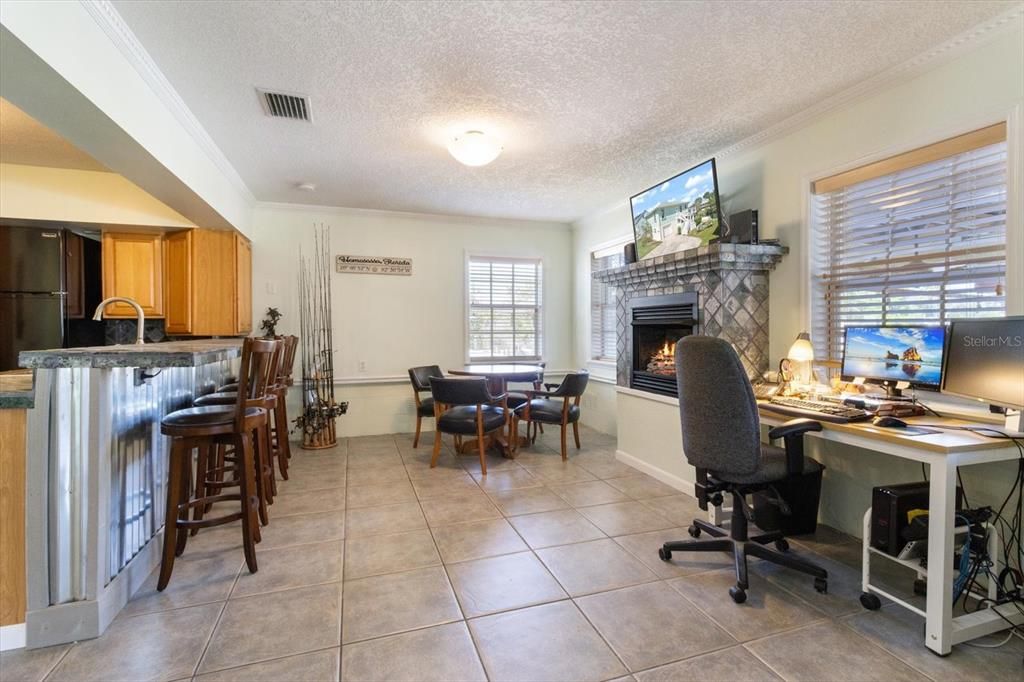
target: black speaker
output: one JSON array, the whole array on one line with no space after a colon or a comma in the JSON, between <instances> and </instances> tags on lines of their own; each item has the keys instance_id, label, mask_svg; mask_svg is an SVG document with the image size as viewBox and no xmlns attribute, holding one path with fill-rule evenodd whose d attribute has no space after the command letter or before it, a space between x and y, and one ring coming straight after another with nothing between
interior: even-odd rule
<instances>
[{"instance_id":1,"label":"black speaker","mask_svg":"<svg viewBox=\"0 0 1024 682\"><path fill-rule=\"evenodd\" d=\"M624 255L626 264L631 264L636 263L637 260L636 247L635 243L627 243L624 248Z\"/></svg>"},{"instance_id":2,"label":"black speaker","mask_svg":"<svg viewBox=\"0 0 1024 682\"><path fill-rule=\"evenodd\" d=\"M744 244L754 244L758 243L758 211L755 209L752 209L733 214L729 217L728 233L720 240L725 243Z\"/></svg>"}]
</instances>

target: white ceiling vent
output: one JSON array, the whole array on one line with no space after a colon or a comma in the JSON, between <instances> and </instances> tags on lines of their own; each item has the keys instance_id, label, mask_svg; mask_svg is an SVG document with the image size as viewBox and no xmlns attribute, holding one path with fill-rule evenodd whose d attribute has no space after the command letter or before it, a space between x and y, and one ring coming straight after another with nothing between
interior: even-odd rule
<instances>
[{"instance_id":1,"label":"white ceiling vent","mask_svg":"<svg viewBox=\"0 0 1024 682\"><path fill-rule=\"evenodd\" d=\"M293 93L277 92L260 88L257 88L261 103L266 115L273 117L290 119L311 122L310 104L307 96Z\"/></svg>"}]
</instances>

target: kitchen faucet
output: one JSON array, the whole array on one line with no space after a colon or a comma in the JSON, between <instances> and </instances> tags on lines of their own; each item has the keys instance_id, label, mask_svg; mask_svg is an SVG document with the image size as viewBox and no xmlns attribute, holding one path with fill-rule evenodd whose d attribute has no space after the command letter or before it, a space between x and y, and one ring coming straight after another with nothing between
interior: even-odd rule
<instances>
[{"instance_id":1,"label":"kitchen faucet","mask_svg":"<svg viewBox=\"0 0 1024 682\"><path fill-rule=\"evenodd\" d=\"M140 345L144 344L144 312L140 304L131 298L121 297L116 296L107 298L100 302L92 319L95 321L101 321L103 316L103 311L108 304L115 302L124 302L134 307L137 314L137 338L136 343Z\"/></svg>"}]
</instances>

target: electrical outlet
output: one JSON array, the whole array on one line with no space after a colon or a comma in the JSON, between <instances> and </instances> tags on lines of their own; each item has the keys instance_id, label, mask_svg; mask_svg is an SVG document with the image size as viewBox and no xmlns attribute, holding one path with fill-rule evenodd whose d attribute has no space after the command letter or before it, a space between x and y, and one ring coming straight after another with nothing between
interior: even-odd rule
<instances>
[{"instance_id":1,"label":"electrical outlet","mask_svg":"<svg viewBox=\"0 0 1024 682\"><path fill-rule=\"evenodd\" d=\"M277 293L277 283L268 281L266 284L266 293L274 295L278 294Z\"/></svg>"},{"instance_id":2,"label":"electrical outlet","mask_svg":"<svg viewBox=\"0 0 1024 682\"><path fill-rule=\"evenodd\" d=\"M365 372L366 370L366 361L364 360L360 360L358 364L358 368L360 372Z\"/></svg>"}]
</instances>

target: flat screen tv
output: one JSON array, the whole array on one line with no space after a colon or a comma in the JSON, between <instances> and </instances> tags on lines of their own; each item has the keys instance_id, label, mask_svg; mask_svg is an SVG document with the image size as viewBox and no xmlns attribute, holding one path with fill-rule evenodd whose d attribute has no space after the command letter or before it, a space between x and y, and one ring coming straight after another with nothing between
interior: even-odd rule
<instances>
[{"instance_id":1,"label":"flat screen tv","mask_svg":"<svg viewBox=\"0 0 1024 682\"><path fill-rule=\"evenodd\" d=\"M712 158L632 197L630 201L637 255L638 259L650 258L695 248L717 241L720 236L721 216L715 159Z\"/></svg>"}]
</instances>

